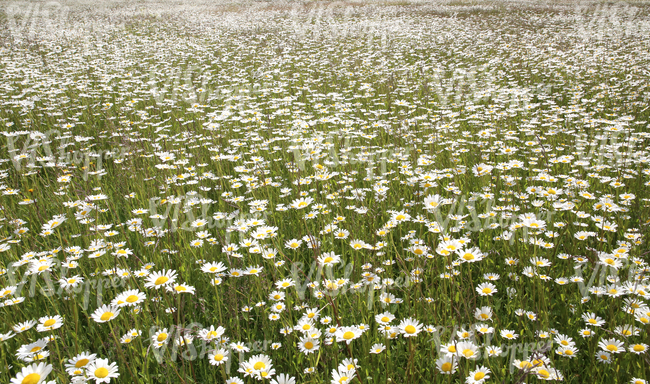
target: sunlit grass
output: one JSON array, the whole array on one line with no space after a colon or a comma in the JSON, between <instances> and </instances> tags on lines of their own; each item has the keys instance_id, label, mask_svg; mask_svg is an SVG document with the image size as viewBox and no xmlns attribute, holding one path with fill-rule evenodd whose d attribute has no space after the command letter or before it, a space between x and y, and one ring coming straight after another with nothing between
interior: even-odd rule
<instances>
[{"instance_id":1,"label":"sunlit grass","mask_svg":"<svg viewBox=\"0 0 650 384\"><path fill-rule=\"evenodd\" d=\"M410 3L359 3L189 4L153 3L59 4L48 14L9 4L2 52L0 182L0 268L2 382L228 383L279 382L475 383L552 381L609 383L647 380L650 285L647 276L648 175L648 80L644 53L649 43L647 5L513 4L484 2Z\"/></svg>"}]
</instances>

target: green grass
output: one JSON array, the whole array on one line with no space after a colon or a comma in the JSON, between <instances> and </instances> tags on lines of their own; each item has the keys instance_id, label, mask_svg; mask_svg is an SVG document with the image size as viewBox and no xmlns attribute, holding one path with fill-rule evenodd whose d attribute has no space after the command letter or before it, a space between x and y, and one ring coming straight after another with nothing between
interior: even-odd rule
<instances>
[{"instance_id":1,"label":"green grass","mask_svg":"<svg viewBox=\"0 0 650 384\"><path fill-rule=\"evenodd\" d=\"M19 374L36 352L21 354L18 350L49 336L42 359L52 370L45 381L74 382L65 365L83 351L118 365L117 383L221 383L234 376L249 384L258 380L237 370L260 353L271 358L274 380L282 372L300 383L329 383L346 358L357 359L353 382L396 383L464 382L482 366L490 369L488 382L531 383L557 371L567 383L622 383L647 378L648 352L636 354L629 349L648 340L648 246L648 83L643 52L648 43L646 5L617 9L617 17L604 18L602 8L587 8L584 19L573 18L574 6L561 4L527 5L451 2L441 5L401 2L378 4L181 5L173 4L115 4L93 8L71 4L64 20L35 20L32 38L8 26L2 53L0 164L0 240L1 352L0 382L23 381ZM460 357L453 375L444 375L436 365L466 330L479 358ZM303 354L298 344L307 342L300 330L284 336L280 330L295 327L312 310L318 310L319 347L315 353ZM93 313L131 289L146 297L134 307L120 302L120 314L105 323L94 320ZM138 274L173 271L186 293L144 286L149 279ZM614 338L626 349L610 355L611 363L599 362L599 341ZM330 326L365 328L348 344L327 333ZM208 356L218 346L230 351L227 364L211 365ZM224 327L222 342L201 340L200 329ZM56 315L64 318L61 328L38 330L37 325ZM407 318L425 326L412 337L399 324ZM216 275L202 271L202 264L221 262L225 269ZM385 312L395 315L386 334L376 316ZM574 346L574 357L558 354L562 338ZM184 332L195 340L189 345L175 346L173 340ZM151 337L167 328L163 348L157 349ZM605 323L590 327L583 318L594 312ZM17 333L12 326L34 319L37 326ZM488 281L497 291L484 297L476 288ZM478 321L475 311L489 306L492 318ZM59 280L75 277L79 286L65 290ZM532 370L515 368L515 360L538 363ZM473 332L480 323L493 328L492 334ZM229 344L240 343L251 350L240 355ZM97 367L79 370L92 382ZM489 347L500 347L502 356L485 356ZM437 208L424 205L436 194L441 202ZM54 219L61 224L46 233L43 226ZM287 278L294 282L286 290L275 286ZM120 343L133 328L142 334ZM375 343L386 347L379 354L369 353ZM294 239L302 240L295 250L285 244ZM328 255L338 264L321 266ZM468 251L481 260L468 263ZM258 235L258 246L244 245ZM398 301L382 302L388 293ZM281 301L269 297L284 292ZM588 328L594 336L580 336Z\"/></svg>"}]
</instances>

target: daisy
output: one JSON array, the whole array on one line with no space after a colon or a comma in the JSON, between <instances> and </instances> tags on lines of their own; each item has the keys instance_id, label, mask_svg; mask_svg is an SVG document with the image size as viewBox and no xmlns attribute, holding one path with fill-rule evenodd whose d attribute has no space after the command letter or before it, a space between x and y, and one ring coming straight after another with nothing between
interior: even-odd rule
<instances>
[{"instance_id":1,"label":"daisy","mask_svg":"<svg viewBox=\"0 0 650 384\"><path fill-rule=\"evenodd\" d=\"M377 343L375 345L374 343L370 350L370 353L374 354L378 354L385 350L386 348L383 344Z\"/></svg>"},{"instance_id":2,"label":"daisy","mask_svg":"<svg viewBox=\"0 0 650 384\"><path fill-rule=\"evenodd\" d=\"M42 360L48 357L51 354L47 351L43 350L43 351L32 354L30 354L19 356L19 359L26 362L32 362Z\"/></svg>"},{"instance_id":3,"label":"daisy","mask_svg":"<svg viewBox=\"0 0 650 384\"><path fill-rule=\"evenodd\" d=\"M588 312L589 313L583 313L582 318L585 322L587 325L592 326L600 327L605 324L605 321L601 318L596 315L596 314Z\"/></svg>"},{"instance_id":4,"label":"daisy","mask_svg":"<svg viewBox=\"0 0 650 384\"><path fill-rule=\"evenodd\" d=\"M251 367L254 372L262 372L271 369L273 365L271 360L269 356L263 354L259 354L251 357L245 363L246 365Z\"/></svg>"},{"instance_id":5,"label":"daisy","mask_svg":"<svg viewBox=\"0 0 650 384\"><path fill-rule=\"evenodd\" d=\"M578 351L574 346L570 346L564 347L564 346L556 349L556 354L567 357L572 358L576 357L576 355Z\"/></svg>"},{"instance_id":6,"label":"daisy","mask_svg":"<svg viewBox=\"0 0 650 384\"><path fill-rule=\"evenodd\" d=\"M518 338L518 334L511 330L503 329L500 333L501 337L511 340L517 339Z\"/></svg>"},{"instance_id":7,"label":"daisy","mask_svg":"<svg viewBox=\"0 0 650 384\"><path fill-rule=\"evenodd\" d=\"M176 279L176 272L171 270L164 270L161 272L154 272L147 276L147 281L145 284L145 288L153 288L158 289L162 287L173 283Z\"/></svg>"},{"instance_id":8,"label":"daisy","mask_svg":"<svg viewBox=\"0 0 650 384\"><path fill-rule=\"evenodd\" d=\"M308 308L305 312L304 316L309 319L313 319L314 321L318 320L319 316L319 312L318 308Z\"/></svg>"},{"instance_id":9,"label":"daisy","mask_svg":"<svg viewBox=\"0 0 650 384\"><path fill-rule=\"evenodd\" d=\"M287 278L276 282L275 284L278 289L286 289L290 287L295 285L294 281L290 278Z\"/></svg>"},{"instance_id":10,"label":"daisy","mask_svg":"<svg viewBox=\"0 0 650 384\"><path fill-rule=\"evenodd\" d=\"M617 340L612 338L613 339L604 339L600 341L599 340L598 347L603 351L605 351L611 353L621 353L625 351L624 344L621 342Z\"/></svg>"},{"instance_id":11,"label":"daisy","mask_svg":"<svg viewBox=\"0 0 650 384\"><path fill-rule=\"evenodd\" d=\"M473 263L481 260L486 256L477 248L475 247L470 249L464 250L459 250L461 249L456 250L460 257L460 261L464 263Z\"/></svg>"},{"instance_id":12,"label":"daisy","mask_svg":"<svg viewBox=\"0 0 650 384\"><path fill-rule=\"evenodd\" d=\"M37 331L39 332L43 332L60 328L63 324L63 319L60 315L56 315L52 317L43 317L39 318L38 322Z\"/></svg>"},{"instance_id":13,"label":"daisy","mask_svg":"<svg viewBox=\"0 0 650 384\"><path fill-rule=\"evenodd\" d=\"M487 367L481 366L475 370L470 372L467 378L466 379L466 383L469 384L480 384L484 382L488 379L490 378L489 374L491 371Z\"/></svg>"},{"instance_id":14,"label":"daisy","mask_svg":"<svg viewBox=\"0 0 650 384\"><path fill-rule=\"evenodd\" d=\"M224 328L220 326L215 329L213 325L211 325L210 328L203 329L199 331L198 336L202 339L209 342L217 339L221 337L225 332L225 328Z\"/></svg>"},{"instance_id":15,"label":"daisy","mask_svg":"<svg viewBox=\"0 0 650 384\"><path fill-rule=\"evenodd\" d=\"M339 229L334 232L334 237L338 239L344 239L348 238L350 233L348 230L343 229Z\"/></svg>"},{"instance_id":16,"label":"daisy","mask_svg":"<svg viewBox=\"0 0 650 384\"><path fill-rule=\"evenodd\" d=\"M15 325L11 328L16 332L21 333L32 328L33 328L33 326L37 324L37 322L33 320L29 320Z\"/></svg>"},{"instance_id":17,"label":"daisy","mask_svg":"<svg viewBox=\"0 0 650 384\"><path fill-rule=\"evenodd\" d=\"M487 321L491 320L492 316L492 309L489 307L485 306L480 308L476 308L475 313L474 315L477 320L483 321Z\"/></svg>"},{"instance_id":18,"label":"daisy","mask_svg":"<svg viewBox=\"0 0 650 384\"><path fill-rule=\"evenodd\" d=\"M477 324L475 324L475 330L481 334L490 334L494 332L494 328L489 326L489 325L481 323Z\"/></svg>"},{"instance_id":19,"label":"daisy","mask_svg":"<svg viewBox=\"0 0 650 384\"><path fill-rule=\"evenodd\" d=\"M473 360L479 357L480 353L477 346L470 342L464 341L456 344L457 355L469 359Z\"/></svg>"},{"instance_id":20,"label":"daisy","mask_svg":"<svg viewBox=\"0 0 650 384\"><path fill-rule=\"evenodd\" d=\"M317 339L310 337L304 337L299 341L298 345L300 352L304 353L306 355L313 353L319 349L319 342Z\"/></svg>"},{"instance_id":21,"label":"daisy","mask_svg":"<svg viewBox=\"0 0 650 384\"><path fill-rule=\"evenodd\" d=\"M116 378L119 376L117 364L114 362L109 364L108 359L97 359L91 363L89 363L86 369L87 374L90 379L94 379L96 384L103 383L109 383L111 378Z\"/></svg>"},{"instance_id":22,"label":"daisy","mask_svg":"<svg viewBox=\"0 0 650 384\"><path fill-rule=\"evenodd\" d=\"M355 369L349 370L334 370L333 368L332 373L332 378L331 383L334 384L347 384L352 382L356 375L356 371Z\"/></svg>"},{"instance_id":23,"label":"daisy","mask_svg":"<svg viewBox=\"0 0 650 384\"><path fill-rule=\"evenodd\" d=\"M322 266L332 266L339 263L341 259L340 256L334 254L334 252L328 252L321 254L321 255L318 259L319 264Z\"/></svg>"},{"instance_id":24,"label":"daisy","mask_svg":"<svg viewBox=\"0 0 650 384\"><path fill-rule=\"evenodd\" d=\"M228 361L229 356L230 352L228 350L221 348L209 352L208 357L209 360L211 365L220 365Z\"/></svg>"},{"instance_id":25,"label":"daisy","mask_svg":"<svg viewBox=\"0 0 650 384\"><path fill-rule=\"evenodd\" d=\"M84 281L83 277L77 275L70 278L63 278L59 280L60 286L64 289L69 290L76 287Z\"/></svg>"},{"instance_id":26,"label":"daisy","mask_svg":"<svg viewBox=\"0 0 650 384\"><path fill-rule=\"evenodd\" d=\"M455 373L458 365L455 356L446 355L446 356L441 357L436 360L436 366L438 370L441 374L445 374L450 375Z\"/></svg>"},{"instance_id":27,"label":"daisy","mask_svg":"<svg viewBox=\"0 0 650 384\"><path fill-rule=\"evenodd\" d=\"M414 319L409 318L402 320L398 326L402 335L405 337L409 337L416 336L421 332L423 325Z\"/></svg>"},{"instance_id":28,"label":"daisy","mask_svg":"<svg viewBox=\"0 0 650 384\"><path fill-rule=\"evenodd\" d=\"M157 331L152 337L152 342L154 346L158 348L167 343L169 339L168 331L166 327L164 329Z\"/></svg>"},{"instance_id":29,"label":"daisy","mask_svg":"<svg viewBox=\"0 0 650 384\"><path fill-rule=\"evenodd\" d=\"M599 362L606 364L611 364L611 354L608 352L603 351L599 351L595 355Z\"/></svg>"},{"instance_id":30,"label":"daisy","mask_svg":"<svg viewBox=\"0 0 650 384\"><path fill-rule=\"evenodd\" d=\"M314 324L312 320L308 318L304 317L299 320L297 324L294 328L294 330L299 331L304 333L313 331L314 325Z\"/></svg>"},{"instance_id":31,"label":"daisy","mask_svg":"<svg viewBox=\"0 0 650 384\"><path fill-rule=\"evenodd\" d=\"M636 354L640 354L644 353L648 351L648 345L643 343L638 343L629 346L629 351Z\"/></svg>"},{"instance_id":32,"label":"daisy","mask_svg":"<svg viewBox=\"0 0 650 384\"><path fill-rule=\"evenodd\" d=\"M231 343L230 346L231 349L236 351L239 352L249 352L250 350L250 349L240 342L236 342L238 343Z\"/></svg>"},{"instance_id":33,"label":"daisy","mask_svg":"<svg viewBox=\"0 0 650 384\"><path fill-rule=\"evenodd\" d=\"M485 352L486 352L488 356L493 357L497 357L501 355L502 353L502 349L499 347L494 346L490 346L485 348Z\"/></svg>"},{"instance_id":34,"label":"daisy","mask_svg":"<svg viewBox=\"0 0 650 384\"><path fill-rule=\"evenodd\" d=\"M125 291L118 295L112 303L113 304L121 307L126 306L136 306L142 303L146 299L146 295L135 288L134 290L129 290Z\"/></svg>"},{"instance_id":35,"label":"daisy","mask_svg":"<svg viewBox=\"0 0 650 384\"><path fill-rule=\"evenodd\" d=\"M66 367L66 371L69 375L76 376L83 374L83 370L88 364L93 362L96 358L96 354L91 354L88 352L84 352L79 354L73 358L68 360L68 363L64 366Z\"/></svg>"},{"instance_id":36,"label":"daisy","mask_svg":"<svg viewBox=\"0 0 650 384\"><path fill-rule=\"evenodd\" d=\"M244 274L249 275L258 275L262 272L263 268L262 266L251 266L253 267L249 267L245 270Z\"/></svg>"},{"instance_id":37,"label":"daisy","mask_svg":"<svg viewBox=\"0 0 650 384\"><path fill-rule=\"evenodd\" d=\"M290 239L292 240L287 240L285 243L285 248L291 249L295 249L293 250L300 248L301 244L302 244L302 240L296 239Z\"/></svg>"},{"instance_id":38,"label":"daisy","mask_svg":"<svg viewBox=\"0 0 650 384\"><path fill-rule=\"evenodd\" d=\"M195 288L186 284L174 284L170 285L167 285L166 288L167 291L170 292L177 294L186 293L194 294Z\"/></svg>"},{"instance_id":39,"label":"daisy","mask_svg":"<svg viewBox=\"0 0 650 384\"><path fill-rule=\"evenodd\" d=\"M113 319L118 316L120 312L120 308L116 306L103 305L103 306L97 309L91 316L96 322L101 323L107 322Z\"/></svg>"},{"instance_id":40,"label":"daisy","mask_svg":"<svg viewBox=\"0 0 650 384\"><path fill-rule=\"evenodd\" d=\"M25 367L23 367L21 371L16 377L11 379L10 384L38 384L42 383L52 370L52 366L41 362L42 363L35 364Z\"/></svg>"},{"instance_id":41,"label":"daisy","mask_svg":"<svg viewBox=\"0 0 650 384\"><path fill-rule=\"evenodd\" d=\"M271 379L270 384L296 384L296 379L293 377L291 377L286 374L279 374L275 379Z\"/></svg>"},{"instance_id":42,"label":"daisy","mask_svg":"<svg viewBox=\"0 0 650 384\"><path fill-rule=\"evenodd\" d=\"M375 320L379 323L383 325L388 324L393 320L395 319L395 317L392 313L388 312L384 312L375 316Z\"/></svg>"},{"instance_id":43,"label":"daisy","mask_svg":"<svg viewBox=\"0 0 650 384\"><path fill-rule=\"evenodd\" d=\"M337 342L345 342L348 344L350 344L352 340L359 338L362 334L361 330L357 327L353 326L349 326L345 327L337 328L336 336Z\"/></svg>"},{"instance_id":44,"label":"daisy","mask_svg":"<svg viewBox=\"0 0 650 384\"><path fill-rule=\"evenodd\" d=\"M498 292L495 285L491 283L485 283L479 284L476 288L477 293L482 296L492 296L494 293Z\"/></svg>"},{"instance_id":45,"label":"daisy","mask_svg":"<svg viewBox=\"0 0 650 384\"><path fill-rule=\"evenodd\" d=\"M584 338L588 338L593 336L594 334L595 333L591 330L587 328L583 329L582 328L579 332L580 336L581 336Z\"/></svg>"},{"instance_id":46,"label":"daisy","mask_svg":"<svg viewBox=\"0 0 650 384\"><path fill-rule=\"evenodd\" d=\"M26 356L36 354L44 350L48 343L48 341L46 340L41 339L39 341L25 345L21 346L18 350L17 353L18 356Z\"/></svg>"},{"instance_id":47,"label":"daisy","mask_svg":"<svg viewBox=\"0 0 650 384\"><path fill-rule=\"evenodd\" d=\"M314 202L314 199L310 197L306 197L304 198L300 198L293 201L290 205L292 208L297 209L303 209L310 205L310 204Z\"/></svg>"}]
</instances>

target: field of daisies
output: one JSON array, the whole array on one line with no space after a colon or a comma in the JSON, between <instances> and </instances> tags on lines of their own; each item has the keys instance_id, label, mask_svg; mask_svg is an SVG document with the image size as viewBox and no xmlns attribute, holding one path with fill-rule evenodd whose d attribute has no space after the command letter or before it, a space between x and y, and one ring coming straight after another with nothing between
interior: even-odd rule
<instances>
[{"instance_id":1,"label":"field of daisies","mask_svg":"<svg viewBox=\"0 0 650 384\"><path fill-rule=\"evenodd\" d=\"M13 384L114 383L250 384L353 383L647 383L650 379L650 295L648 231L650 224L650 4L581 2L389 1L342 2L100 1L4 1L0 19L0 382Z\"/></svg>"}]
</instances>

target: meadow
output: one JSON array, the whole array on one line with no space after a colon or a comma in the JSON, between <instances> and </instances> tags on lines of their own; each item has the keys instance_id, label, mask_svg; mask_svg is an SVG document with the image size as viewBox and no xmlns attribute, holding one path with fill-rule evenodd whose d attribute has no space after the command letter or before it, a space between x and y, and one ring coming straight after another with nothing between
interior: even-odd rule
<instances>
[{"instance_id":1,"label":"meadow","mask_svg":"<svg viewBox=\"0 0 650 384\"><path fill-rule=\"evenodd\" d=\"M226 383L230 384L373 383L646 383L650 378L650 300L648 230L650 222L650 5L642 2L339 1L12 1L0 6L0 382L13 384L94 383Z\"/></svg>"}]
</instances>

